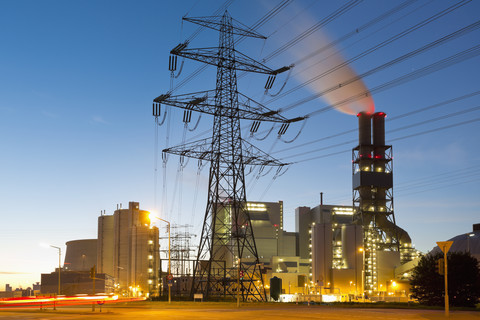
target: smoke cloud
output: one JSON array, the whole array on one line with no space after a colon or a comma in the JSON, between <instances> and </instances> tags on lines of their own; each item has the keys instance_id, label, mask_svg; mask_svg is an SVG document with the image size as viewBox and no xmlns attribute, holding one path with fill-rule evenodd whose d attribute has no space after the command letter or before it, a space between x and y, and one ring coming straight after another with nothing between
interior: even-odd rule
<instances>
[{"instance_id":1,"label":"smoke cloud","mask_svg":"<svg viewBox=\"0 0 480 320\"><path fill-rule=\"evenodd\" d=\"M296 78L301 82L305 82L317 76L327 73L318 80L309 84L308 87L313 93L317 94L329 104L334 105L337 110L349 114L356 114L360 112L374 113L374 102L367 87L361 79L348 84L343 83L358 76L351 66L345 63L345 60L335 47L331 47L322 51L320 54L298 65L294 73ZM294 57L296 62L306 58L306 55L324 48L331 42L327 35L318 31L314 36L309 37L309 42L300 46L292 47L289 51ZM345 66L337 69L336 67L345 64ZM329 90L335 86L336 90ZM345 103L340 102L351 99ZM334 67L335 71L329 72ZM337 102L341 104L336 106ZM355 99L353 97L360 97Z\"/></svg>"}]
</instances>

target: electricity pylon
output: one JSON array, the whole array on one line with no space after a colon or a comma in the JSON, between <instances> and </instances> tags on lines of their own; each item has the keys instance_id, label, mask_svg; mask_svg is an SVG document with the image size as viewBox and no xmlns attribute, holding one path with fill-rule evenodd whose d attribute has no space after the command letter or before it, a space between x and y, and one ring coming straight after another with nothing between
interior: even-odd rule
<instances>
[{"instance_id":1,"label":"electricity pylon","mask_svg":"<svg viewBox=\"0 0 480 320\"><path fill-rule=\"evenodd\" d=\"M165 149L162 152L204 160L210 162L208 198L198 252L194 269L191 295L202 292L206 300L212 297L233 297L240 291L243 299L265 300L266 298L258 255L249 214L246 208L245 178L244 169L246 165L273 166L283 167L285 164L269 156L241 138L240 119L253 120L252 130L256 131L260 122L265 121L282 123L279 133L284 133L287 124L304 118L287 119L257 102L239 93L237 89L237 70L269 74L269 86L277 74L286 71L289 67L273 70L235 50L234 45L234 35L264 39L262 35L234 20L227 12L221 17L182 18L185 20L220 32L219 47L207 48L187 49L188 43L181 44L171 50L170 65L175 64L178 56L217 66L216 89L213 90L173 96L169 92L154 99L154 115L159 115L160 103L185 109L184 119L190 117L192 110L214 116L212 137Z\"/></svg>"}]
</instances>

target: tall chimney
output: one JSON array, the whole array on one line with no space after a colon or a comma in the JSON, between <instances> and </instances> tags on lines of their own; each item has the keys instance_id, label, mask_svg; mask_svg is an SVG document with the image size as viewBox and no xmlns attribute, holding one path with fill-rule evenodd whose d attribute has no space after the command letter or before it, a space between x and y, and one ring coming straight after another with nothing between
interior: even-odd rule
<instances>
[{"instance_id":1,"label":"tall chimney","mask_svg":"<svg viewBox=\"0 0 480 320\"><path fill-rule=\"evenodd\" d=\"M386 114L383 112L378 112L373 115L373 146L374 160L380 160L375 162L373 170L376 172L385 172L386 161L381 161L386 158L385 133L385 120Z\"/></svg>"},{"instance_id":2,"label":"tall chimney","mask_svg":"<svg viewBox=\"0 0 480 320\"><path fill-rule=\"evenodd\" d=\"M357 115L359 122L359 146L366 145L371 145L371 115L365 112L361 112L357 114Z\"/></svg>"},{"instance_id":3,"label":"tall chimney","mask_svg":"<svg viewBox=\"0 0 480 320\"><path fill-rule=\"evenodd\" d=\"M373 145L376 146L385 146L385 120L386 114L383 112L378 112L374 114L373 115Z\"/></svg>"}]
</instances>

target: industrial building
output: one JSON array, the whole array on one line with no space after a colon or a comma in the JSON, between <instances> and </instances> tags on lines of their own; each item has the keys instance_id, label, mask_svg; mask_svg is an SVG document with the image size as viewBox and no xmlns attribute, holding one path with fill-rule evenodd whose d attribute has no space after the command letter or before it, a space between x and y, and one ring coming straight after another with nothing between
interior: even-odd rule
<instances>
[{"instance_id":1,"label":"industrial building","mask_svg":"<svg viewBox=\"0 0 480 320\"><path fill-rule=\"evenodd\" d=\"M249 214L253 229L260 262L266 266L270 266L273 257L282 256L296 256L298 250L296 244L297 234L292 232L285 232L283 224L283 201L277 202L248 202L246 208Z\"/></svg>"},{"instance_id":2,"label":"industrial building","mask_svg":"<svg viewBox=\"0 0 480 320\"><path fill-rule=\"evenodd\" d=\"M308 276L309 284L314 292L329 293L343 292L353 294L361 291L360 285L362 274L362 254L358 249L363 246L363 231L361 226L352 223L354 209L350 206L326 205L322 203L315 208L301 207L296 209L296 228L299 232L300 246L300 257L310 259L310 268Z\"/></svg>"},{"instance_id":3,"label":"industrial building","mask_svg":"<svg viewBox=\"0 0 480 320\"><path fill-rule=\"evenodd\" d=\"M256 263L263 278L258 284L269 290L269 279L276 277L281 279L281 293L288 295L331 295L352 300L364 296L384 296L402 291L396 284L405 279L406 270L415 264L410 262L418 255L407 232L396 225L393 209L393 178L392 147L385 145L384 130L384 112L372 114L359 113L359 145L353 149L352 168L352 179L353 201L352 206L324 204L322 195L319 205L314 207L298 207L295 211L295 232L284 231L283 202L245 202L244 208L252 227L258 261L247 255L241 259L244 264ZM95 265L98 274L105 276L104 290L110 290L109 279L113 281L113 291L126 296L149 296L159 294L168 287L160 279L160 275L165 276L160 258L159 241L159 230L150 223L148 211L140 210L138 202L130 202L127 209L118 208L112 215L101 214L98 218L98 239L68 241L63 274L70 271L65 280L77 273L77 280L69 280L72 288L90 287L80 281L86 272ZM173 290L174 294L187 295L191 293L192 283L193 260L188 259L191 249L186 247L191 235L185 230L178 238L177 245L172 246ZM227 207L217 211L217 219L222 220L224 230L217 226L215 231L220 241L212 245L217 256L212 261L220 266L218 270L212 265L210 273L222 270L237 270L237 252L233 242L229 244L229 233L234 231L231 208ZM49 286L55 283L55 273L41 276ZM210 268L207 260L199 260L198 270ZM214 246L225 246L224 250L218 249Z\"/></svg>"},{"instance_id":4,"label":"industrial building","mask_svg":"<svg viewBox=\"0 0 480 320\"><path fill-rule=\"evenodd\" d=\"M129 202L129 209L118 208L113 215L101 215L98 219L97 267L97 272L112 275L115 280L115 291L126 296L148 296L157 294L159 285L158 281L159 269L159 229L151 224L148 211L140 210L138 202Z\"/></svg>"},{"instance_id":5,"label":"industrial building","mask_svg":"<svg viewBox=\"0 0 480 320\"><path fill-rule=\"evenodd\" d=\"M363 227L363 240L362 253L363 263L362 292L367 292L371 295L383 291L394 276L392 269L414 259L417 254L411 243L411 239L407 232L396 225L393 207L393 165L392 146L385 144L385 113L379 112L372 114L361 111L358 115L359 125L359 145L352 150L352 168L353 176L352 180L354 213L354 223Z\"/></svg>"},{"instance_id":6,"label":"industrial building","mask_svg":"<svg viewBox=\"0 0 480 320\"><path fill-rule=\"evenodd\" d=\"M103 293L113 293L114 285L113 276L103 273L95 273L95 284L90 275L92 268L95 268L97 261L97 239L83 239L79 240L73 240L66 243L66 250L63 268L58 268L53 272L45 274L41 274L41 294L60 294L65 295ZM58 285L59 279L60 275L60 286Z\"/></svg>"},{"instance_id":7,"label":"industrial building","mask_svg":"<svg viewBox=\"0 0 480 320\"><path fill-rule=\"evenodd\" d=\"M140 210L138 202L130 202L128 209L117 208L113 215L102 215L98 217L98 239L68 240L63 267L51 273L41 275L41 292L45 294L92 294L93 292L118 293L127 296L148 296L158 294L159 286L159 230L151 224L148 211ZM95 289L90 273L95 268ZM60 271L60 293L58 291L59 273Z\"/></svg>"},{"instance_id":8,"label":"industrial building","mask_svg":"<svg viewBox=\"0 0 480 320\"><path fill-rule=\"evenodd\" d=\"M467 252L470 254L480 262L480 223L472 225L472 231L462 234L455 236L447 241L454 241L448 252ZM440 252L440 248L437 246L429 253L434 254Z\"/></svg>"},{"instance_id":9,"label":"industrial building","mask_svg":"<svg viewBox=\"0 0 480 320\"><path fill-rule=\"evenodd\" d=\"M286 280L289 277L291 290L297 292L299 274L301 274L301 290L305 289L303 285L308 274L309 268L308 259L301 259L298 256L298 233L294 232L288 232L283 229L283 202L252 202L246 202L245 209L249 215L255 237L255 243L264 280L264 283L268 283L267 279L281 273ZM172 272L175 278L172 289L175 295L189 295L191 288L191 279L190 274L180 273L173 267ZM235 257L224 252L224 260L227 268L236 269ZM229 219L228 210L222 209L218 215L224 219ZM172 260L172 265L180 263L178 261ZM179 256L173 249L172 256ZM235 248L230 251L236 253ZM250 259L246 255L245 260ZM202 264L206 267L206 261ZM184 261L185 264L190 261ZM288 280L286 282L288 286Z\"/></svg>"},{"instance_id":10,"label":"industrial building","mask_svg":"<svg viewBox=\"0 0 480 320\"><path fill-rule=\"evenodd\" d=\"M88 271L97 264L97 239L82 239L80 240L74 240L66 242L66 250L64 262L64 271Z\"/></svg>"},{"instance_id":11,"label":"industrial building","mask_svg":"<svg viewBox=\"0 0 480 320\"><path fill-rule=\"evenodd\" d=\"M359 113L359 145L353 149L352 168L352 179L353 201L352 206L324 204L322 195L319 205L314 207L298 207L295 211L295 232L284 231L283 202L246 202L244 208L252 227L258 261L247 255L242 258L242 263L257 264L263 279L257 284L269 290L268 279L276 277L281 280L281 293L288 295L330 295L351 300L367 295L371 297L398 293L407 290L397 285L406 279L407 270L415 265L411 261L418 255L407 232L396 225L393 209L393 178L392 147L385 145L384 130L384 112L372 114ZM111 290L126 296L148 296L160 294L168 286L160 280L160 273L163 277L159 246L159 230L150 223L148 211L140 210L138 202L130 202L127 209L118 208L112 215L101 214L98 218L98 239L68 241L62 283L65 292L87 292L91 285L86 274L93 266L105 280L102 288L107 292ZM213 246L216 255L212 261L220 266L218 270L213 266L210 272L222 270L237 270L237 251L232 242L229 246L229 232L235 231L226 227L233 225L231 208L227 206L217 212L217 219L222 220L225 231L217 226L216 235L225 235ZM189 295L192 285L191 272L194 268L188 254L192 248L186 248L184 243L189 243L190 235L186 230L178 240L178 245L173 247L173 290L174 294ZM42 275L42 287L54 290L57 272ZM201 260L196 268L209 268L208 261ZM225 246L224 250L218 249L214 246ZM464 238L471 242L471 236Z\"/></svg>"},{"instance_id":12,"label":"industrial building","mask_svg":"<svg viewBox=\"0 0 480 320\"><path fill-rule=\"evenodd\" d=\"M284 231L283 218L283 202L247 202L245 208L253 228L256 248L267 292L269 279L276 277L281 280L281 292L285 294L310 296L327 295L333 296L337 300L350 300L368 297L372 299L386 299L392 295L407 300L408 288L405 270L419 254L413 247L408 233L396 225L393 207L393 179L392 146L385 145L384 112L372 114L362 113L358 114L359 124L359 145L352 150L352 188L353 200L351 206L328 204L323 204L323 193L317 207L298 207L295 211L295 232ZM214 259L218 265L224 263L226 269L236 269L236 250L233 246L230 250L214 250L218 255ZM174 285L176 294L187 294L190 287L189 277L179 277ZM217 219L222 219L224 225L233 224L230 209L218 210ZM227 234L228 230L224 231L217 229L217 234ZM207 267L207 261L201 261L203 268ZM253 263L246 256L242 259Z\"/></svg>"},{"instance_id":13,"label":"industrial building","mask_svg":"<svg viewBox=\"0 0 480 320\"><path fill-rule=\"evenodd\" d=\"M93 281L90 276L90 270L95 267L97 255L97 239L81 239L66 242L66 249L63 267L57 268L54 272L41 274L41 294L61 294L65 295L80 294L89 294L93 293ZM96 283L97 292L109 293L113 292L113 281L111 277L105 274L97 274L98 281ZM60 287L59 284L59 275L60 277Z\"/></svg>"},{"instance_id":14,"label":"industrial building","mask_svg":"<svg viewBox=\"0 0 480 320\"><path fill-rule=\"evenodd\" d=\"M393 295L402 295L406 298L408 289L400 286L401 277L396 276L396 270L402 270L401 266L415 259L419 253L413 247L408 233L396 225L393 209L393 180L392 147L385 144L385 129L384 125L385 113L379 112L372 114L362 113L358 114L359 124L359 145L353 149L352 172L353 206L324 205L322 196L318 207L298 207L295 212L295 256L290 256L292 251L284 252L277 251L277 256L270 255L272 270L267 276L271 277L275 276L282 279L282 293L322 294L342 296L347 295L349 300L363 296L375 297ZM257 243L265 242L266 232L254 229ZM285 243L277 236L277 245L281 247ZM287 243L293 247L293 237ZM264 260L269 259L263 255Z\"/></svg>"},{"instance_id":15,"label":"industrial building","mask_svg":"<svg viewBox=\"0 0 480 320\"><path fill-rule=\"evenodd\" d=\"M58 294L70 296L77 294L89 294L104 293L109 294L114 292L114 280L112 276L104 273L95 273L95 283L90 276L90 271L61 271L60 289L60 293L58 293L58 267L55 271L47 274L41 274L41 294Z\"/></svg>"}]
</instances>

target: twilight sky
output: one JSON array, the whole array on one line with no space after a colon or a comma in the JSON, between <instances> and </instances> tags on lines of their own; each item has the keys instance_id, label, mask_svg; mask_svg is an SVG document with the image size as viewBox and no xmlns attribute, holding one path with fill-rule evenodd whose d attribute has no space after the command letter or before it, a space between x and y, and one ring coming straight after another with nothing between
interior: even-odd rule
<instances>
[{"instance_id":1,"label":"twilight sky","mask_svg":"<svg viewBox=\"0 0 480 320\"><path fill-rule=\"evenodd\" d=\"M0 195L2 202L0 232L0 291L6 283L25 287L40 279L40 273L52 272L58 260L57 250L39 247L40 242L61 246L70 240L96 238L97 217L102 209L111 215L120 202L126 208L129 201L139 201L142 209L156 211L173 223L192 225L191 232L199 234L205 209L208 167L204 167L197 179L197 160L190 160L180 172L178 156L169 156L164 171L160 154L155 162L155 150L210 136L213 118L203 114L197 128L191 132L199 116L195 113L186 131L182 122L183 111L170 109L165 123L156 130L151 111L151 100L170 89L169 50L189 38L191 48L213 47L218 45L218 33L181 20L182 16L210 16L227 3L230 15L249 27L268 16L255 31L267 36L268 40L246 39L239 42L235 48L275 69L295 63L283 91L274 97L287 78L287 73L279 75L273 88L265 96L263 87L267 77L260 74L238 74L239 91L290 118L310 115L297 139L289 144L277 139L278 126L262 141L272 126L264 122L255 137L249 137L249 122L242 122L243 137L274 157L292 164L285 174L274 179L275 172L253 170L247 177L247 200L284 201L285 230L294 231L294 211L297 206L318 206L320 192L324 193L324 203L351 205L351 149L357 145L357 118L350 114L375 105L376 110L387 113L386 142L394 147L394 203L396 223L409 232L417 248L426 253L436 242L470 231L473 223L479 223L480 139L479 42L478 1L388 1L376 0L354 1L277 0L185 1L55 1L0 1L0 144L4 153L0 160ZM215 89L215 68L210 66L194 77L190 76L203 65L186 59L182 71L172 82L176 94ZM333 108L328 106L363 92L370 90L367 98ZM293 124L282 139L291 141L302 128L301 124ZM357 74L363 79L347 84Z\"/></svg>"}]
</instances>

